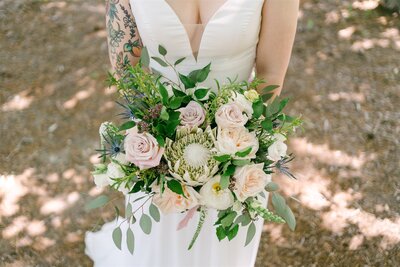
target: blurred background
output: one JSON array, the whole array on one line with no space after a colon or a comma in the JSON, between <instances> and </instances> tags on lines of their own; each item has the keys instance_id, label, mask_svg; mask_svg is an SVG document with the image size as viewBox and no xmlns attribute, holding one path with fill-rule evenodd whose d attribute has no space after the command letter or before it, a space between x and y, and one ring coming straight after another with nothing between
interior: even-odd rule
<instances>
[{"instance_id":1,"label":"blurred background","mask_svg":"<svg viewBox=\"0 0 400 267\"><path fill-rule=\"evenodd\" d=\"M292 98L287 113L302 114L305 121L304 128L290 141L290 149L298 156L291 166L299 180L293 180L277 175L274 180L284 186L284 193L295 198L289 201L297 217L298 225L295 233L280 225L265 225L256 266L400 266L400 154L399 150L400 122L400 19L396 9L400 8L399 0L377 1L304 0L301 4L298 29L291 62L284 87L283 96ZM107 88L105 81L109 67L104 16L105 4L102 0L70 1L0 0L0 206L0 266L91 266L92 262L84 255L84 231L96 229L115 215L112 207L93 212L86 212L83 207L88 200L100 194L101 190L95 189L90 175L91 165L98 160L94 150L98 147L98 126L102 121L114 119L119 110L114 103L115 90Z\"/></svg>"}]
</instances>

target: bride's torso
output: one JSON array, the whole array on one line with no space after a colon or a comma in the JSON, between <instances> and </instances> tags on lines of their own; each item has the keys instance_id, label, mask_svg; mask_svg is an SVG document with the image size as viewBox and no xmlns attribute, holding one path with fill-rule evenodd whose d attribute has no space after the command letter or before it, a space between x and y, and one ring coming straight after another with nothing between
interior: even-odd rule
<instances>
[{"instance_id":1,"label":"bride's torso","mask_svg":"<svg viewBox=\"0 0 400 267\"><path fill-rule=\"evenodd\" d=\"M161 45L167 49L166 59L172 63L183 57L187 58L177 66L177 71L181 73L186 74L195 69L199 69L211 62L211 73L203 85L215 87L214 78L223 83L228 79L248 80L252 72L256 55L256 49L259 37L261 17L261 11L265 0L227 0L211 1L213 5L188 5L189 0L176 0L169 3L165 0L130 0L132 9L143 44L148 50L150 56L160 56L158 52L158 46ZM178 80L172 68L164 67L152 60L150 66L172 80ZM184 5L178 7L177 2L186 3L187 13L183 12Z\"/></svg>"}]
</instances>

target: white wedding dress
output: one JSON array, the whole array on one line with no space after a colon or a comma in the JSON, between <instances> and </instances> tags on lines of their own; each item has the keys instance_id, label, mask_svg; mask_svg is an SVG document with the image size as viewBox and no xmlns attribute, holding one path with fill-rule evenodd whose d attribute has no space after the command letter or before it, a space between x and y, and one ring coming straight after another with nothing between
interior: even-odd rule
<instances>
[{"instance_id":1,"label":"white wedding dress","mask_svg":"<svg viewBox=\"0 0 400 267\"><path fill-rule=\"evenodd\" d=\"M168 52L166 59L172 63L185 56L187 58L177 66L177 71L186 75L192 70L202 68L211 62L211 70L209 78L202 84L215 87L214 78L223 83L227 81L227 77L241 81L251 79L259 36L261 17L261 11L265 0L227 0L214 14L206 25L186 25L182 22L168 3L163 0L130 0L132 9L143 44L147 47L150 56L158 56L158 45L164 46ZM187 248L197 226L198 214L194 216L187 227L179 231L175 230L185 214L162 215L160 223L153 223L151 235L144 234L137 223L132 226L135 236L135 250L132 256L128 250L125 243L127 225L122 225L123 237L122 250L117 249L112 240L112 231L117 225L115 221L106 223L99 232L87 232L85 240L86 246L86 254L93 260L96 267L132 267L137 266L156 267L247 267L254 266L262 230L263 222L260 218L256 223L257 231L254 239L248 246L244 247L247 228L239 229L238 235L231 241L225 240L218 242L213 224L216 220L218 213L214 210L209 210L201 232L193 248L189 252ZM172 80L178 80L173 70L160 66L156 61L152 61L150 66ZM199 37L194 37L200 28L202 33ZM131 201L138 196L130 196ZM132 205L138 206L138 202Z\"/></svg>"}]
</instances>

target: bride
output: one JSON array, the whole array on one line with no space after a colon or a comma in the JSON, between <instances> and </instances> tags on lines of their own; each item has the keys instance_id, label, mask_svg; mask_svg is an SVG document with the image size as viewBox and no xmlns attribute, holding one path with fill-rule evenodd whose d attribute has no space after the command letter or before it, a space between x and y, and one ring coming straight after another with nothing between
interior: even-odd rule
<instances>
[{"instance_id":1,"label":"bride","mask_svg":"<svg viewBox=\"0 0 400 267\"><path fill-rule=\"evenodd\" d=\"M214 87L214 79L224 82L228 78L240 81L251 79L254 70L258 77L264 79L269 84L283 84L289 61L296 29L299 0L107 0L106 20L110 60L115 73L121 73L125 65L138 63L141 52L141 47L146 46L150 56L158 56L158 45L164 46L168 52L167 60L173 62L185 56L185 60L176 69L185 74L211 63L211 71L204 85ZM196 222L179 231L175 229L184 216L181 214L162 215L160 223L154 225L151 235L145 235L139 228L135 229L136 247L132 256L124 245L121 251L114 246L111 233L115 226L115 221L105 224L100 232L86 234L86 253L94 262L94 266L172 266L199 266L203 267L214 266L254 266L262 230L263 220L257 220L257 236L248 246L244 247L246 233L242 229L232 241L223 240L219 242L214 232L213 223L216 219L216 211L210 210L203 227L202 232L191 251L187 251L187 245L196 229ZM151 62L150 67L172 80L176 80L175 73L161 66L156 62ZM278 87L274 92L277 96L283 87Z\"/></svg>"}]
</instances>

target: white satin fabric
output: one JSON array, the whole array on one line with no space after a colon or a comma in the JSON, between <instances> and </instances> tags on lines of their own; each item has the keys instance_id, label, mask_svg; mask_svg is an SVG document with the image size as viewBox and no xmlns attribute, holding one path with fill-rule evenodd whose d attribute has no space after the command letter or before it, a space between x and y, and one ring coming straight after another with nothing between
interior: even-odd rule
<instances>
[{"instance_id":1,"label":"white satin fabric","mask_svg":"<svg viewBox=\"0 0 400 267\"><path fill-rule=\"evenodd\" d=\"M192 70L201 68L211 62L211 73L203 85L215 88L214 78L222 83L227 81L227 77L241 81L249 79L253 69L260 27L261 11L264 0L227 0L214 14L204 28L198 51L197 58L193 55L191 40L184 26L172 8L163 0L130 0L132 9L143 44L148 48L150 56L158 56L158 46L162 45L169 51L166 57L171 63L183 57L187 58L176 68L180 73L187 74ZM122 250L117 249L112 240L112 231L118 225L115 221L106 223L99 232L86 232L86 254L93 260L96 267L131 267L135 266L154 267L245 267L254 266L263 225L263 219L256 222L257 231L253 240L248 246L244 247L247 228L240 228L237 236L233 241L224 240L219 242L216 236L214 224L217 218L217 211L209 210L202 230L192 250L188 251L188 246L197 226L199 215L195 215L187 227L179 231L175 230L185 214L162 215L160 223L153 223L153 228L150 235L145 235L139 227L138 223L132 226L135 236L135 251L132 256L125 245L127 223L122 224L123 235ZM172 80L177 81L175 72L152 61L150 66ZM132 204L136 208L141 202ZM129 197L134 200L138 195ZM144 211L149 211L146 204ZM124 219L119 218L119 222Z\"/></svg>"}]
</instances>

